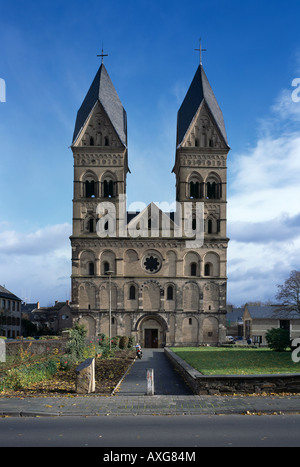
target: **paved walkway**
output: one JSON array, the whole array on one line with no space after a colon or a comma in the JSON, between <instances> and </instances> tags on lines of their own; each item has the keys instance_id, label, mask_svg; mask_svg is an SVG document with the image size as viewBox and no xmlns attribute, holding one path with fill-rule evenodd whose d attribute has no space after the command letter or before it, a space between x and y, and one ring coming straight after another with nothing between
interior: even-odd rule
<instances>
[{"instance_id":1,"label":"paved walkway","mask_svg":"<svg viewBox=\"0 0 300 467\"><path fill-rule=\"evenodd\" d=\"M179 395L183 396L192 395L192 391L190 389L185 383L180 375L176 372L166 356L163 349L143 349L143 356L141 360L137 359L121 384L116 393L117 396L129 396L146 395L147 390L146 383L146 375L147 369L154 369L154 387L155 395Z\"/></svg>"},{"instance_id":2,"label":"paved walkway","mask_svg":"<svg viewBox=\"0 0 300 467\"><path fill-rule=\"evenodd\" d=\"M122 382L114 396L100 396L96 394L83 396L28 397L20 398L0 397L0 416L81 416L122 415L196 415L219 414L248 414L265 413L269 414L300 413L300 395L268 396L198 396L192 395L190 390L185 384L179 375L172 367L162 351L146 349L143 353L143 359L135 362ZM155 396L146 396L146 368L154 368L154 374Z\"/></svg>"}]
</instances>

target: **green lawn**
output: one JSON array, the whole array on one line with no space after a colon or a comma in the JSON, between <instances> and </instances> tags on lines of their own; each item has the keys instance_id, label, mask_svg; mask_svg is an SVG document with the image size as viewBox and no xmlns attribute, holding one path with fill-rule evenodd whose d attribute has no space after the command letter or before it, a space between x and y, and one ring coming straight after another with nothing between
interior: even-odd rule
<instances>
[{"instance_id":1,"label":"green lawn","mask_svg":"<svg viewBox=\"0 0 300 467\"><path fill-rule=\"evenodd\" d=\"M291 351L281 352L276 352L266 348L259 349L249 348L244 348L200 347L192 348L171 348L175 353L189 364L200 372L205 375L221 375L238 374L242 375L257 374L299 373L300 373L300 363L293 363L291 356Z\"/></svg>"}]
</instances>

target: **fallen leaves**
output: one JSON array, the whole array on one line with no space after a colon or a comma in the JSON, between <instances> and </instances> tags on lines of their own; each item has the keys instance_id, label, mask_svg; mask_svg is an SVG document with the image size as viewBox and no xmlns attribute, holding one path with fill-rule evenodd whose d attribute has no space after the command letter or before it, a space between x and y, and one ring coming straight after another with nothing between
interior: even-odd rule
<instances>
[{"instance_id":1,"label":"fallen leaves","mask_svg":"<svg viewBox=\"0 0 300 467\"><path fill-rule=\"evenodd\" d=\"M11 397L44 397L56 395L63 395L66 397L76 397L76 376L75 369L77 365L76 365L66 371L59 370L51 379L33 384L27 389L17 391L7 390L0 393L0 396ZM109 396L132 363L135 354L131 351L121 351L116 353L115 357L106 359L98 358L95 359L95 367L96 393L105 396Z\"/></svg>"}]
</instances>

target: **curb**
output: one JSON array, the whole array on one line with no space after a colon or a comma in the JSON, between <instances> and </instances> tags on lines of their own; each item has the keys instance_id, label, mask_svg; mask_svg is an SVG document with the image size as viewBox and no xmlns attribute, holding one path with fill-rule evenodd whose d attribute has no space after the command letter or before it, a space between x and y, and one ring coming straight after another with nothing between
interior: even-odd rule
<instances>
[{"instance_id":1,"label":"curb","mask_svg":"<svg viewBox=\"0 0 300 467\"><path fill-rule=\"evenodd\" d=\"M56 413L34 412L0 412L0 417L17 417L21 418L40 417L54 417L63 415L64 414Z\"/></svg>"},{"instance_id":2,"label":"curb","mask_svg":"<svg viewBox=\"0 0 300 467\"><path fill-rule=\"evenodd\" d=\"M131 369L134 363L136 362L137 358L136 356L133 361L130 365L127 370L123 376L117 384L113 390L110 395L113 396L115 395L115 393L127 375Z\"/></svg>"}]
</instances>

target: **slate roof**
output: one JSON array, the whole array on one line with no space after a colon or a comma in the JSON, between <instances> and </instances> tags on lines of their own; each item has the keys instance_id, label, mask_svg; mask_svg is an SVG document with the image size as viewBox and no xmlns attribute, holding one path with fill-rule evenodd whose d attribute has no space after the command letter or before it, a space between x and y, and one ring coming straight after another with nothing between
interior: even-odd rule
<instances>
[{"instance_id":1,"label":"slate roof","mask_svg":"<svg viewBox=\"0 0 300 467\"><path fill-rule=\"evenodd\" d=\"M0 286L0 297L6 299L4 298L15 300L21 301L21 299L17 297L17 296L13 294L8 290L2 286Z\"/></svg>"},{"instance_id":2,"label":"slate roof","mask_svg":"<svg viewBox=\"0 0 300 467\"><path fill-rule=\"evenodd\" d=\"M228 146L227 136L222 112L218 104L215 96L207 78L202 65L199 65L190 87L178 112L177 121L177 147L181 144L199 108L204 100L207 104L219 130L224 139L225 142Z\"/></svg>"},{"instance_id":3,"label":"slate roof","mask_svg":"<svg viewBox=\"0 0 300 467\"><path fill-rule=\"evenodd\" d=\"M281 320L288 319L300 319L299 313L287 309L283 306L277 305L272 305L268 306L246 306L252 318L257 319L283 319Z\"/></svg>"},{"instance_id":4,"label":"slate roof","mask_svg":"<svg viewBox=\"0 0 300 467\"><path fill-rule=\"evenodd\" d=\"M22 313L30 313L30 312L38 307L38 302L34 303L22 303Z\"/></svg>"},{"instance_id":5,"label":"slate roof","mask_svg":"<svg viewBox=\"0 0 300 467\"><path fill-rule=\"evenodd\" d=\"M47 307L43 307L37 308L32 311L35 313L52 312L57 312L61 310L64 306L71 307L65 302L56 302L55 305Z\"/></svg>"},{"instance_id":6,"label":"slate roof","mask_svg":"<svg viewBox=\"0 0 300 467\"><path fill-rule=\"evenodd\" d=\"M75 142L81 130L98 100L102 105L113 126L123 145L127 147L127 117L125 109L124 109L116 91L105 67L104 64L101 64L81 106L78 111L75 126L73 137L73 143Z\"/></svg>"},{"instance_id":7,"label":"slate roof","mask_svg":"<svg viewBox=\"0 0 300 467\"><path fill-rule=\"evenodd\" d=\"M243 317L244 309L242 308L233 308L233 310L232 312L228 312L227 310L226 320L232 323L241 322L243 321Z\"/></svg>"}]
</instances>

